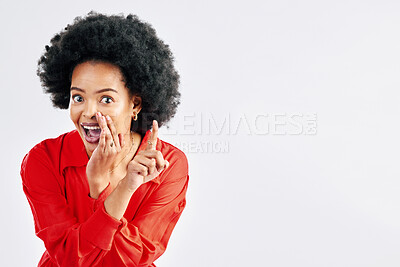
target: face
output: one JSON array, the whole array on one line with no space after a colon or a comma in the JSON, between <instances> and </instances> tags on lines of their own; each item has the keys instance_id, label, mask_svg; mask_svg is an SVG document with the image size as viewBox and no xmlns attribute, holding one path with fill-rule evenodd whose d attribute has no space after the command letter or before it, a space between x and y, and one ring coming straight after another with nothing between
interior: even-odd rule
<instances>
[{"instance_id":1,"label":"face","mask_svg":"<svg viewBox=\"0 0 400 267\"><path fill-rule=\"evenodd\" d=\"M104 116L109 115L114 123L117 133L123 133L126 141L130 136L130 128L132 119L134 112L138 113L140 110L140 98L136 96L130 97L128 89L123 81L123 75L118 67L110 63L89 61L80 64L75 67L73 71L71 83L70 112L70 117L78 131L84 143L89 158L97 146L100 132L96 117L96 112L100 112Z\"/></svg>"}]
</instances>

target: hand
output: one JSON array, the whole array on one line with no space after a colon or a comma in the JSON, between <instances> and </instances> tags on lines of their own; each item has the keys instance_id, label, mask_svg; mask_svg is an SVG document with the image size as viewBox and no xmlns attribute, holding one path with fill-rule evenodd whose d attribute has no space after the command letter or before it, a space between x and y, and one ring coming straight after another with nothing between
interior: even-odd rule
<instances>
[{"instance_id":1,"label":"hand","mask_svg":"<svg viewBox=\"0 0 400 267\"><path fill-rule=\"evenodd\" d=\"M125 178L125 183L128 187L128 190L136 190L140 185L149 181L153 179L158 176L161 172L169 166L169 161L164 160L163 156L161 152L156 150L157 139L158 135L158 124L155 119L153 122L153 128L150 136L145 150L140 150L137 154L128 165L127 174Z\"/></svg>"},{"instance_id":2,"label":"hand","mask_svg":"<svg viewBox=\"0 0 400 267\"><path fill-rule=\"evenodd\" d=\"M109 116L103 116L100 112L96 112L96 118L101 130L100 139L97 147L93 152L87 165L86 172L90 188L90 193L92 197L96 197L106 187L110 181L110 169L117 156L121 151L124 145L124 139L122 134L117 134L116 129L114 124Z\"/></svg>"}]
</instances>

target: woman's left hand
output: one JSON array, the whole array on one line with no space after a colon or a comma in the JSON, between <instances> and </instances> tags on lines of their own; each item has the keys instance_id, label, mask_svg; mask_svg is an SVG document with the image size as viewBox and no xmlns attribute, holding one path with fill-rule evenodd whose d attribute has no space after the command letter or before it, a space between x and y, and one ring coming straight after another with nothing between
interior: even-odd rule
<instances>
[{"instance_id":1,"label":"woman's left hand","mask_svg":"<svg viewBox=\"0 0 400 267\"><path fill-rule=\"evenodd\" d=\"M137 189L140 185L154 179L164 170L169 166L169 162L165 160L161 151L157 150L156 149L157 140L158 136L158 123L154 119L153 124L153 128L147 144L146 149L139 151L133 159L129 163L127 169L127 174L123 180L127 190L129 191L133 191Z\"/></svg>"},{"instance_id":2,"label":"woman's left hand","mask_svg":"<svg viewBox=\"0 0 400 267\"><path fill-rule=\"evenodd\" d=\"M107 213L118 220L121 219L125 212L131 197L133 194L142 184L154 179L156 177L169 166L169 162L165 160L161 152L156 149L158 130L158 123L153 120L153 129L149 138L146 149L139 151L135 157L128 164L126 176L122 179L114 190L107 198L104 202L104 205Z\"/></svg>"}]
</instances>

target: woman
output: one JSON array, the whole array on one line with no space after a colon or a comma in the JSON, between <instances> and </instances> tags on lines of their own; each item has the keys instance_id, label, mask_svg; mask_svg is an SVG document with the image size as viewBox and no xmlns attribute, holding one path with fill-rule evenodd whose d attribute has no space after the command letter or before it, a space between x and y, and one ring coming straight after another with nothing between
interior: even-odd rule
<instances>
[{"instance_id":1,"label":"woman","mask_svg":"<svg viewBox=\"0 0 400 267\"><path fill-rule=\"evenodd\" d=\"M36 235L44 241L46 249L38 266L155 266L153 262L164 252L171 234L186 204L185 197L189 178L187 160L183 152L158 138L158 126L164 124L175 114L180 96L178 91L179 77L173 66L173 58L168 46L158 39L153 28L149 24L141 22L136 16L111 16L90 12L85 18L78 17L62 31L54 36L38 64L38 74L46 93L50 94L54 107L69 109L71 119L77 129L52 139L47 139L38 144L24 157L21 167L23 189L31 207L35 223Z\"/></svg>"}]
</instances>

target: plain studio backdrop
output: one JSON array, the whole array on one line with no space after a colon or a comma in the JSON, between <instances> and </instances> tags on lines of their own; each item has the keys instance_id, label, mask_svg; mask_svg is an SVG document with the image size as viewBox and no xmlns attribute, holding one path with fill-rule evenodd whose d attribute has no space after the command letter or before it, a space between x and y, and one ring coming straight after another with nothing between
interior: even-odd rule
<instances>
[{"instance_id":1,"label":"plain studio backdrop","mask_svg":"<svg viewBox=\"0 0 400 267\"><path fill-rule=\"evenodd\" d=\"M219 266L326 267L363 266L400 266L400 198L399 143L400 2L396 1L290 1L21 1L2 1L0 22L1 109L1 233L0 266L36 266L44 250L43 242L35 236L32 214L22 189L19 173L22 158L36 143L74 129L67 110L54 110L47 95L43 94L36 72L37 62L52 36L61 30L77 16L84 16L91 10L109 14L132 13L153 25L161 39L171 46L181 78L181 105L169 128L161 128L160 138L181 148L188 156L190 176L187 205L172 235L166 251L155 263L159 266L190 267Z\"/></svg>"}]
</instances>

